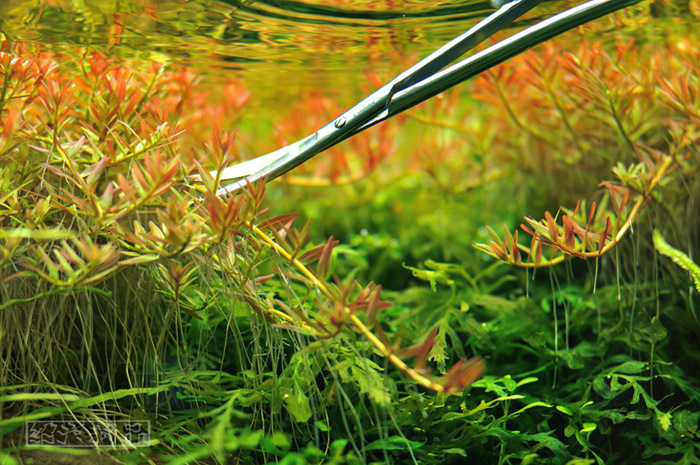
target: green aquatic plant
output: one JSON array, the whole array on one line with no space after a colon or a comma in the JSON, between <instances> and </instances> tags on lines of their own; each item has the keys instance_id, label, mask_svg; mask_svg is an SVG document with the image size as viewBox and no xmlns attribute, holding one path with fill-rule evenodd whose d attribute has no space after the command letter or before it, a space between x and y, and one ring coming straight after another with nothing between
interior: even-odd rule
<instances>
[{"instance_id":1,"label":"green aquatic plant","mask_svg":"<svg viewBox=\"0 0 700 465\"><path fill-rule=\"evenodd\" d=\"M660 254L667 256L673 260L673 262L689 273L695 284L696 289L700 292L700 267L692 261L692 259L686 254L668 244L659 230L654 230L653 237L654 245Z\"/></svg>"}]
</instances>

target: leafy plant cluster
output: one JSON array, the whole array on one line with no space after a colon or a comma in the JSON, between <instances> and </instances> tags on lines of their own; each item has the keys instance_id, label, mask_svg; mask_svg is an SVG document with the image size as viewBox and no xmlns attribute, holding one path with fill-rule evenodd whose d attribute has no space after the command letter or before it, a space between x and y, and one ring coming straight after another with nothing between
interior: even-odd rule
<instances>
[{"instance_id":1,"label":"leafy plant cluster","mask_svg":"<svg viewBox=\"0 0 700 465\"><path fill-rule=\"evenodd\" d=\"M319 191L281 187L267 192L274 204L301 204L306 214L324 218L318 226L345 239L343 270L381 282L394 305L384 311L384 319L397 335L435 338L428 360L438 366L468 351L483 354L488 371L463 398L430 399L410 391L396 408L406 413L400 428L412 442L414 456L395 454L407 462L460 461L462 452L471 460L495 463L697 463L698 353L692 342L698 327L696 277L697 267L697 150L698 42L659 19L652 28L634 11L590 26L590 37L606 33L612 22L620 32L618 40L571 45L572 37L555 40L502 65L465 86L413 110L394 124L422 125L398 141L391 164L362 183ZM475 251L527 270L527 275L485 260L464 247L478 237ZM503 234L478 224L505 220ZM542 220L522 215L545 211ZM332 207L341 201L354 213Z\"/></svg>"},{"instance_id":2,"label":"leafy plant cluster","mask_svg":"<svg viewBox=\"0 0 700 465\"><path fill-rule=\"evenodd\" d=\"M315 247L309 245L310 223L295 229L295 213L266 218L262 204L264 185L250 186L241 196L216 197L219 183L208 170L220 170L235 159L234 134L216 129L210 139L198 148L200 122L234 120L246 98L233 99L239 107L208 102L189 70L169 70L162 66L118 62L93 52L77 62L30 45L5 41L0 55L2 136L0 140L2 296L2 404L9 417L0 420L3 434L18 433L25 422L71 415L86 419L144 417L159 425L151 445L165 445L176 463L253 450L265 457L284 456L292 444L286 435L273 426L277 421L301 429L334 392L343 392L338 405L353 405L352 394L385 406L391 399L390 391L370 353L374 352L419 385L437 392L459 393L483 372L480 358L459 361L448 371L436 377L425 363L434 338L403 350L382 331L376 315L389 304L380 299L381 286L332 276L334 237ZM344 442L305 448L298 459L344 456ZM315 419L316 431L330 431L329 416ZM169 415L178 409L187 412L168 422ZM289 359L288 344L296 347ZM190 115L186 108L201 108Z\"/></svg>"},{"instance_id":3,"label":"leafy plant cluster","mask_svg":"<svg viewBox=\"0 0 700 465\"><path fill-rule=\"evenodd\" d=\"M657 19L666 35L651 37L644 10L631 10L587 27L589 38L616 26L620 40L571 46L576 34L549 42L337 149L279 183L250 187L238 197L216 198L219 181L208 174L240 159L248 151L246 135L220 130L238 125L250 99L244 84L234 79L205 89L194 70L112 58L90 51L57 52L18 42L4 42L0 56L2 91L0 95L0 296L0 388L2 461L28 462L34 452L20 446L25 421L61 418L150 420L153 426L149 447L109 451L127 463L423 463L697 463L700 408L697 300L697 168L699 44L679 28ZM343 111L317 90L299 107L281 113L266 139L289 143ZM401 70L416 58L392 48L390 57ZM502 236L481 224L506 221ZM369 87L386 80L368 72Z\"/></svg>"}]
</instances>

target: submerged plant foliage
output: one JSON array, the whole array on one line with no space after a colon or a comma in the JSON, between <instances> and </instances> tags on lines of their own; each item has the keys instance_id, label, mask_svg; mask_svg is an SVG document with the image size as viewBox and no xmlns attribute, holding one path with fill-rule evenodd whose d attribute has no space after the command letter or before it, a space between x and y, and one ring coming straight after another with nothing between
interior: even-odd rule
<instances>
[{"instance_id":1,"label":"submerged plant foliage","mask_svg":"<svg viewBox=\"0 0 700 465\"><path fill-rule=\"evenodd\" d=\"M700 43L667 20L665 10L655 1L649 21L646 4L586 27L587 42L572 34L543 45L335 149L277 183L250 186L238 196L216 197L219 180L208 175L261 150L238 127L251 99L244 82L235 78L204 84L195 69L115 57L86 48L56 50L15 41L5 41L0 52L0 348L1 461L28 462L39 457L22 443L26 421L65 419L109 423L115 419L150 420L149 443L131 447L122 431L113 431L123 447L107 451L125 463L473 463L526 464L700 463L700 351L696 348L697 320L698 162ZM304 136L344 109L317 89L300 105L280 110L274 125L261 126L255 137L282 145ZM388 54L399 70L417 57L393 47ZM621 32L617 41L600 43L589 40L614 26ZM111 20L108 49L118 45L120 21ZM368 72L366 88L376 87L388 77ZM170 10L148 5L149 22ZM505 222L502 235L481 223ZM648 25L667 31L658 39ZM100 442L84 430L85 441Z\"/></svg>"},{"instance_id":2,"label":"submerged plant foliage","mask_svg":"<svg viewBox=\"0 0 700 465\"><path fill-rule=\"evenodd\" d=\"M280 357L287 338L279 330L298 331L300 340L330 341L317 349L331 359L314 363L295 355L299 368L316 376L332 374L383 406L391 399L376 363L342 347L360 336L379 354L416 383L436 392L458 393L480 376L484 366L480 358L458 362L444 374L434 377L425 362L435 338L401 351L383 332L376 316L389 304L380 300L381 286L332 277L333 237L317 247L308 245L310 222L300 229L293 227L296 213L264 219L262 204L264 185L251 186L240 196L217 198L218 180L209 176L208 169L220 170L234 159L234 134L216 130L204 149L196 152L198 118L181 117L183 109L206 101L206 96L196 92L190 73L116 62L94 53L74 68L53 54L17 43L4 43L1 56L3 81L2 192L3 365L0 375L8 395L4 399L15 416L1 422L7 433L20 427L24 421L50 417L67 410L78 414L95 404L117 415L130 413L130 409L163 411L162 391L185 388L160 379L172 370L204 369L205 377L240 376L239 370L220 370L230 362L213 353L200 357L208 342L202 333L219 333L219 337L236 339L240 368L267 349L263 336L256 337L252 352L243 347L245 330L229 328L238 318L245 318L247 326L274 332ZM301 374L288 371L295 361L278 373L268 355L247 389L257 389L266 373L276 380L273 399L244 395L248 408L283 404L293 421L306 424L311 417L308 379L299 385ZM225 396L229 410L239 395L236 390L195 397L193 403L217 404ZM208 443L185 454L200 458L212 453L221 458L229 443ZM133 402L125 407L88 394L118 389ZM31 400L63 400L64 407L34 411ZM60 393L68 389L81 389L69 395L71 404ZM224 419L213 414L215 431ZM412 367L399 355L416 359ZM149 396L156 396L156 406L149 406ZM206 382L194 375L193 385ZM51 334L38 320L52 326ZM46 344L47 336L59 344ZM247 424L250 413L240 415ZM229 424L226 434L237 429Z\"/></svg>"}]
</instances>

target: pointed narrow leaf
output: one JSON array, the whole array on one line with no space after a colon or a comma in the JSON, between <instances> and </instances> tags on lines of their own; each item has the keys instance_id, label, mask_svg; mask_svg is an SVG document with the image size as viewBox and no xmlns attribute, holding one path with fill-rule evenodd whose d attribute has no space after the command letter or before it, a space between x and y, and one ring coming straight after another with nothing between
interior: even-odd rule
<instances>
[{"instance_id":1,"label":"pointed narrow leaf","mask_svg":"<svg viewBox=\"0 0 700 465\"><path fill-rule=\"evenodd\" d=\"M600 238L600 240L598 246L598 254L602 253L602 250L604 247L611 224L610 217L608 216L606 220L606 226L603 233Z\"/></svg>"},{"instance_id":2,"label":"pointed narrow leaf","mask_svg":"<svg viewBox=\"0 0 700 465\"><path fill-rule=\"evenodd\" d=\"M514 233L512 254L513 260L516 265L520 264L522 259L520 251L518 247L518 230L515 230Z\"/></svg>"},{"instance_id":3,"label":"pointed narrow leaf","mask_svg":"<svg viewBox=\"0 0 700 465\"><path fill-rule=\"evenodd\" d=\"M501 243L501 239L498 235L492 228L487 225L485 227L493 241L497 243Z\"/></svg>"},{"instance_id":4,"label":"pointed narrow leaf","mask_svg":"<svg viewBox=\"0 0 700 465\"><path fill-rule=\"evenodd\" d=\"M537 243L535 251L535 264L536 266L540 266L542 258L543 247L541 242L537 241Z\"/></svg>"},{"instance_id":5,"label":"pointed narrow leaf","mask_svg":"<svg viewBox=\"0 0 700 465\"><path fill-rule=\"evenodd\" d=\"M325 247L325 243L324 245L317 246L298 257L298 260L304 263L312 263L316 261L320 258Z\"/></svg>"},{"instance_id":6,"label":"pointed narrow leaf","mask_svg":"<svg viewBox=\"0 0 700 465\"><path fill-rule=\"evenodd\" d=\"M554 219L549 211L545 211L545 217L547 224L549 235L549 237L553 240L554 244L559 242L559 236L558 227Z\"/></svg>"},{"instance_id":7,"label":"pointed narrow leaf","mask_svg":"<svg viewBox=\"0 0 700 465\"><path fill-rule=\"evenodd\" d=\"M327 277L330 269L330 264L332 256L332 252L334 248L340 243L336 240L331 235L323 247L317 268L319 275L323 278Z\"/></svg>"},{"instance_id":8,"label":"pointed narrow leaf","mask_svg":"<svg viewBox=\"0 0 700 465\"><path fill-rule=\"evenodd\" d=\"M492 241L489 245L489 246L493 252L494 256L499 259L505 261L507 261L507 255L500 249L499 245L493 242Z\"/></svg>"},{"instance_id":9,"label":"pointed narrow leaf","mask_svg":"<svg viewBox=\"0 0 700 465\"><path fill-rule=\"evenodd\" d=\"M292 222L300 215L297 213L289 213L272 218L264 221L257 226L264 231L267 230L276 230L284 226L287 228L291 227Z\"/></svg>"},{"instance_id":10,"label":"pointed narrow leaf","mask_svg":"<svg viewBox=\"0 0 700 465\"><path fill-rule=\"evenodd\" d=\"M568 250L573 251L575 247L575 243L573 221L568 215L563 215L562 219L564 230L564 241Z\"/></svg>"},{"instance_id":11,"label":"pointed narrow leaf","mask_svg":"<svg viewBox=\"0 0 700 465\"><path fill-rule=\"evenodd\" d=\"M509 250L513 248L513 237L505 224L502 225L504 232L504 245L507 245L507 247L504 247L504 250Z\"/></svg>"},{"instance_id":12,"label":"pointed narrow leaf","mask_svg":"<svg viewBox=\"0 0 700 465\"><path fill-rule=\"evenodd\" d=\"M589 214L588 219L587 225L586 226L586 230L588 230L590 223L592 220L594 216L596 209L596 203L594 200L591 205Z\"/></svg>"}]
</instances>

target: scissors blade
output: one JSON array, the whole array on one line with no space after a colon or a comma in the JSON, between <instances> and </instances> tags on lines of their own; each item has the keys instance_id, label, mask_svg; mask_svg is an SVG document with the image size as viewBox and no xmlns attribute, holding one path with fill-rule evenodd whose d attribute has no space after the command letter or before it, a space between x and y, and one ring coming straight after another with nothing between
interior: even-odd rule
<instances>
[{"instance_id":1,"label":"scissors blade","mask_svg":"<svg viewBox=\"0 0 700 465\"><path fill-rule=\"evenodd\" d=\"M285 173L324 150L362 131L367 128L416 105L540 43L582 24L638 2L642 0L592 0L565 11L527 28L447 68L440 68L468 50L467 45L475 41L471 48L537 4L540 0L517 0L505 5L461 36L446 45L406 71L314 134L288 147L261 157L266 163L252 163L237 171L235 165L232 172L244 177L240 180L220 189L218 195L230 194L252 183L265 179L272 179ZM500 22L491 18L501 18Z\"/></svg>"},{"instance_id":2,"label":"scissors blade","mask_svg":"<svg viewBox=\"0 0 700 465\"><path fill-rule=\"evenodd\" d=\"M395 95L386 111L372 122L368 122L361 130L414 106L517 55L532 47L569 30L618 10L640 2L642 0L591 0L553 16L523 30L469 57L434 74Z\"/></svg>"},{"instance_id":3,"label":"scissors blade","mask_svg":"<svg viewBox=\"0 0 700 465\"><path fill-rule=\"evenodd\" d=\"M225 168L221 173L211 172L213 177L219 176L220 180L240 179L218 191L223 195L237 190L243 187L249 182L255 182L265 179L273 179L289 171L314 156L359 132L364 128L381 120L395 94L423 80L441 69L537 5L542 0L516 0L506 4L462 34L405 71L312 135L293 144L266 155Z\"/></svg>"}]
</instances>

